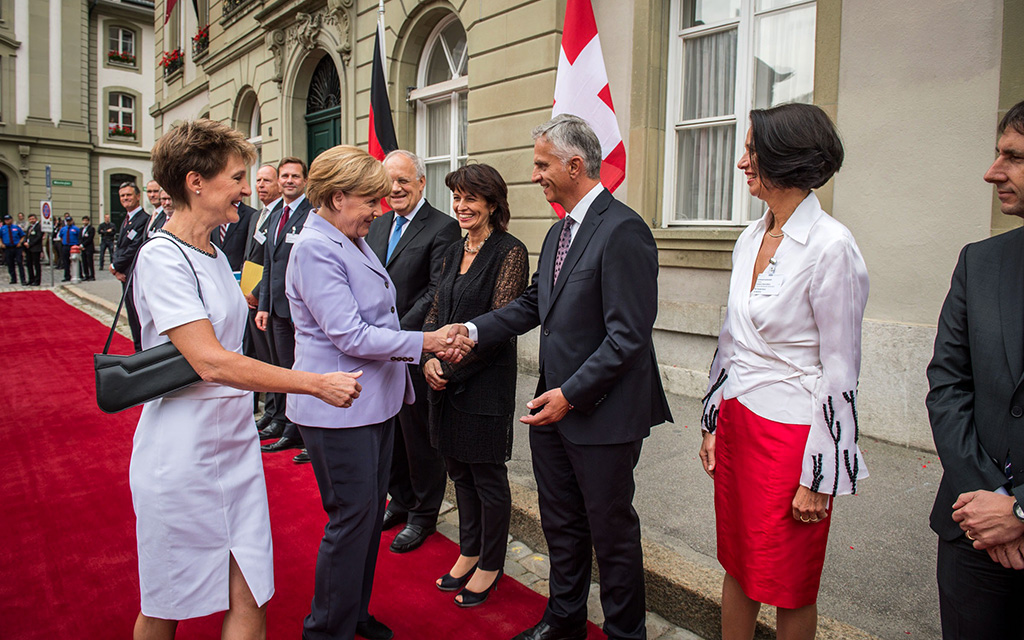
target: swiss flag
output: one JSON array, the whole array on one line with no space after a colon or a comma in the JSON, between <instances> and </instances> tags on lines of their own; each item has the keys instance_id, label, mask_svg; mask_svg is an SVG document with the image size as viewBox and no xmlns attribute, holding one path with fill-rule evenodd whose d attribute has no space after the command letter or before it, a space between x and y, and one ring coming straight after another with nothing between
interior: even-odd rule
<instances>
[{"instance_id":1,"label":"swiss flag","mask_svg":"<svg viewBox=\"0 0 1024 640\"><path fill-rule=\"evenodd\" d=\"M626 153L615 115L607 75L591 0L567 0L561 48L556 78L552 117L564 113L579 116L588 122L599 138L602 149L601 183L612 193L624 180L626 164ZM564 211L559 211L559 217L564 217Z\"/></svg>"}]
</instances>

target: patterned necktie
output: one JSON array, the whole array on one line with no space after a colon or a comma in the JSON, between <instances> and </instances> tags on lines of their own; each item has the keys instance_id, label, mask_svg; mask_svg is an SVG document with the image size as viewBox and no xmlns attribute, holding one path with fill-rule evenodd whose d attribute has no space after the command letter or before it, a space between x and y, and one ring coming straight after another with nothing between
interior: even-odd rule
<instances>
[{"instance_id":1,"label":"patterned necktie","mask_svg":"<svg viewBox=\"0 0 1024 640\"><path fill-rule=\"evenodd\" d=\"M571 230L576 220L567 215L564 220L563 227L559 237L559 241L555 260L553 284L556 284L562 267L570 247L572 237Z\"/></svg>"},{"instance_id":2,"label":"patterned necktie","mask_svg":"<svg viewBox=\"0 0 1024 640\"><path fill-rule=\"evenodd\" d=\"M225 239L227 228L229 223L225 223L220 226L219 236L220 244L223 246Z\"/></svg>"},{"instance_id":3,"label":"patterned necktie","mask_svg":"<svg viewBox=\"0 0 1024 640\"><path fill-rule=\"evenodd\" d=\"M261 210L257 223L256 228L258 230L262 229L268 217L270 212L265 205Z\"/></svg>"},{"instance_id":4,"label":"patterned necktie","mask_svg":"<svg viewBox=\"0 0 1024 640\"><path fill-rule=\"evenodd\" d=\"M407 217L396 215L396 221L395 228L392 234L388 245L385 263L389 262L402 234L402 227L408 222Z\"/></svg>"},{"instance_id":5,"label":"patterned necktie","mask_svg":"<svg viewBox=\"0 0 1024 640\"><path fill-rule=\"evenodd\" d=\"M279 243L281 238L281 234L285 227L287 223L289 216L290 212L290 208L287 204L283 209L283 214L280 221L275 238L275 242Z\"/></svg>"}]
</instances>

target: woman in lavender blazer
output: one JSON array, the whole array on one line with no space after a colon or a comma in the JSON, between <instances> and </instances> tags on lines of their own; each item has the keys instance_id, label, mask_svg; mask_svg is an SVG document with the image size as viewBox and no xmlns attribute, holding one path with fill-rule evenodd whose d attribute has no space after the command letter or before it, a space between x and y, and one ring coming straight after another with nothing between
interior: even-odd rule
<instances>
[{"instance_id":1,"label":"woman in lavender blazer","mask_svg":"<svg viewBox=\"0 0 1024 640\"><path fill-rule=\"evenodd\" d=\"M357 633L368 640L392 638L391 630L370 616L368 610L383 518L393 442L393 419L403 404L415 400L407 364L420 361L422 352L440 352L446 348L447 328L431 333L401 331L396 311L394 286L383 266L364 240L373 218L380 215L380 199L391 190L391 182L381 163L356 147L338 146L324 152L310 166L306 196L317 210L307 220L291 252L286 278L286 291L295 327L295 369L313 372L360 372L363 395L353 407L342 409L289 394L287 411L302 433L329 521L318 553L312 609L304 622L303 639L351 638Z\"/></svg>"}]
</instances>

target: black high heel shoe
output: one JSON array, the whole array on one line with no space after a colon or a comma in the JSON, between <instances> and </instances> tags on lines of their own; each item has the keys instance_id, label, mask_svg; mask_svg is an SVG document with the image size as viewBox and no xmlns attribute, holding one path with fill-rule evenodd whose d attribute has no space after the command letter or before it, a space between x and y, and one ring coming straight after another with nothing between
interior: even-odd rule
<instances>
[{"instance_id":1,"label":"black high heel shoe","mask_svg":"<svg viewBox=\"0 0 1024 640\"><path fill-rule=\"evenodd\" d=\"M434 582L439 590L448 592L455 591L462 589L469 580L479 564L475 563L463 576L457 578L453 577L450 573L446 573L441 579L440 584Z\"/></svg>"},{"instance_id":2,"label":"black high heel shoe","mask_svg":"<svg viewBox=\"0 0 1024 640\"><path fill-rule=\"evenodd\" d=\"M474 592L464 588L456 596L462 595L462 601L455 600L455 604L462 608L470 608L481 604L486 601L489 595L492 590L496 591L497 585L503 575L503 569L499 569L499 572L490 586L482 592Z\"/></svg>"}]
</instances>

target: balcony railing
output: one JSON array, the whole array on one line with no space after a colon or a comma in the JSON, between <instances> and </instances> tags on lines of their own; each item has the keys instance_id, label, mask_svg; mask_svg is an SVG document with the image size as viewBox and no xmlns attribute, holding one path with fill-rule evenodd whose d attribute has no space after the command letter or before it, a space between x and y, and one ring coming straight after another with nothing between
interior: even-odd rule
<instances>
[{"instance_id":1,"label":"balcony railing","mask_svg":"<svg viewBox=\"0 0 1024 640\"><path fill-rule=\"evenodd\" d=\"M192 39L192 52L193 60L196 60L202 57L209 48L209 24L207 26L200 28L197 33Z\"/></svg>"},{"instance_id":2,"label":"balcony railing","mask_svg":"<svg viewBox=\"0 0 1024 640\"><path fill-rule=\"evenodd\" d=\"M165 80L171 79L184 65L184 56L180 48L168 52L164 52L160 64L164 69L164 74Z\"/></svg>"}]
</instances>

